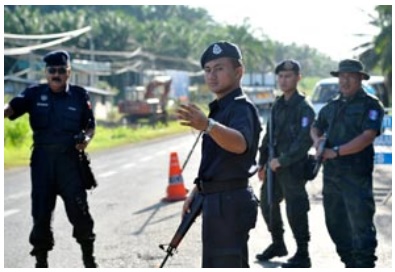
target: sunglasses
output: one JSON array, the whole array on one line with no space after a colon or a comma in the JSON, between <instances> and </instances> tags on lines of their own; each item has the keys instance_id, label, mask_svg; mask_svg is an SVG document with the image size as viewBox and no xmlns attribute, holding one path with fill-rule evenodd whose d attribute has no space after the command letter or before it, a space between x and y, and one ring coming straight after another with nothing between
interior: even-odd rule
<instances>
[{"instance_id":1,"label":"sunglasses","mask_svg":"<svg viewBox=\"0 0 395 272\"><path fill-rule=\"evenodd\" d=\"M48 66L47 71L49 74L54 74L59 73L57 74L62 75L66 74L67 70L67 68L65 67L61 67L57 68L53 67L49 67Z\"/></svg>"}]
</instances>

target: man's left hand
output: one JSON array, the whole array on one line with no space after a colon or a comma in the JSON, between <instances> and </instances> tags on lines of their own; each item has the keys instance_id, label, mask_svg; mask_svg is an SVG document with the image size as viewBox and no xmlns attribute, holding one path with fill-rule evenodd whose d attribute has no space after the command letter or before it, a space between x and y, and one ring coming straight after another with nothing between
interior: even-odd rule
<instances>
[{"instance_id":1,"label":"man's left hand","mask_svg":"<svg viewBox=\"0 0 395 272\"><path fill-rule=\"evenodd\" d=\"M275 172L280 166L281 168L281 164L280 164L278 159L277 158L273 158L270 162L270 166L272 170L273 171Z\"/></svg>"}]
</instances>

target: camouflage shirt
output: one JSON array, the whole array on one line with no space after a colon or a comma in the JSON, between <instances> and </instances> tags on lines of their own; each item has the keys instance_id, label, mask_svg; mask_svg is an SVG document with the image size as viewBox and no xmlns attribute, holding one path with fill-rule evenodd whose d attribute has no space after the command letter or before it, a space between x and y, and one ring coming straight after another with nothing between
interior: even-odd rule
<instances>
[{"instance_id":1,"label":"camouflage shirt","mask_svg":"<svg viewBox=\"0 0 395 272\"><path fill-rule=\"evenodd\" d=\"M287 102L283 96L279 97L274 104L272 109L273 119L273 137L275 148L275 155L279 160L281 167L286 167L304 158L312 145L312 141L310 137L310 127L314 120L315 114L311 104L307 101L303 95L296 91ZM266 163L268 158L268 131L266 131L260 150L260 157L259 162L261 166Z\"/></svg>"},{"instance_id":2,"label":"camouflage shirt","mask_svg":"<svg viewBox=\"0 0 395 272\"><path fill-rule=\"evenodd\" d=\"M361 88L354 97L348 98L339 95L322 108L316 121L313 126L323 132L328 132L326 147L330 147L339 146L345 144L362 134L366 130L373 130L377 131L377 137L380 133L384 113L384 109L380 101L375 97L367 93ZM357 153L339 157L333 160L326 161L324 165L350 169L354 167L362 168L367 167L371 168L373 164L374 154L373 144L371 144L363 150ZM327 130L331 127L329 133ZM331 126L331 122L334 124Z\"/></svg>"}]
</instances>

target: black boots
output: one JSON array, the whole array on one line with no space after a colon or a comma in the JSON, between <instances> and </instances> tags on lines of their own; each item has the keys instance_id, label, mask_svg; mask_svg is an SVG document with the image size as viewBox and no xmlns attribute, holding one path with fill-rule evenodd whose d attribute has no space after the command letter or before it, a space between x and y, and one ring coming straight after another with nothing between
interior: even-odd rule
<instances>
[{"instance_id":1,"label":"black boots","mask_svg":"<svg viewBox=\"0 0 395 272\"><path fill-rule=\"evenodd\" d=\"M82 253L82 257L84 265L87 268L97 268L98 266L95 261L95 258L93 254L93 243L83 243L85 244L81 244Z\"/></svg>"},{"instance_id":2,"label":"black boots","mask_svg":"<svg viewBox=\"0 0 395 272\"><path fill-rule=\"evenodd\" d=\"M38 268L48 268L48 260L47 262L48 255L47 251L41 251L33 253L36 258L36 262L35 267Z\"/></svg>"},{"instance_id":3,"label":"black boots","mask_svg":"<svg viewBox=\"0 0 395 272\"><path fill-rule=\"evenodd\" d=\"M287 255L288 253L287 249L283 240L279 241L275 241L267 248L260 254L258 254L256 255L256 259L260 261L266 261L271 259L275 257L281 257Z\"/></svg>"},{"instance_id":4,"label":"black boots","mask_svg":"<svg viewBox=\"0 0 395 272\"><path fill-rule=\"evenodd\" d=\"M297 251L294 256L290 258L287 262L287 263L282 264L282 268L310 268L311 266L311 262L308 251L308 247L307 244L303 244L305 245L298 245Z\"/></svg>"},{"instance_id":5,"label":"black boots","mask_svg":"<svg viewBox=\"0 0 395 272\"><path fill-rule=\"evenodd\" d=\"M93 242L90 242L86 243L82 243L81 245L82 253L82 257L83 263L86 268L97 268L98 266L96 262L95 263L95 258L93 254ZM47 259L48 257L48 253L47 251L39 250L33 250L30 254L36 258L36 262L35 267L38 268L48 268L48 263Z\"/></svg>"}]
</instances>

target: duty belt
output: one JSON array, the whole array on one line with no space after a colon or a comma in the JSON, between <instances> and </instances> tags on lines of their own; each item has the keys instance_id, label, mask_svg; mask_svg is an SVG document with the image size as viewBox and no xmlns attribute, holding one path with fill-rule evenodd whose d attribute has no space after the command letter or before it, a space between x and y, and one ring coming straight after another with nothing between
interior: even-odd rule
<instances>
[{"instance_id":1,"label":"duty belt","mask_svg":"<svg viewBox=\"0 0 395 272\"><path fill-rule=\"evenodd\" d=\"M215 181L211 181L197 180L196 184L197 184L198 187L200 192L204 194L208 194L221 192L234 190L239 189L247 188L248 184L248 179L234 179L236 180Z\"/></svg>"},{"instance_id":2,"label":"duty belt","mask_svg":"<svg viewBox=\"0 0 395 272\"><path fill-rule=\"evenodd\" d=\"M48 151L59 152L71 151L72 150L76 148L72 146L67 144L33 144L32 148L39 148L44 149Z\"/></svg>"}]
</instances>

